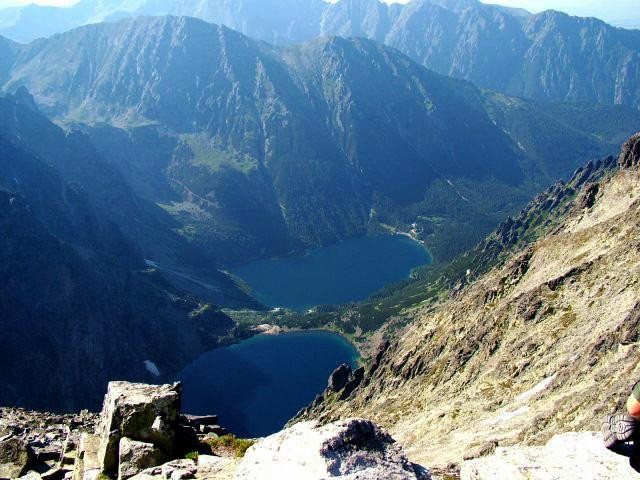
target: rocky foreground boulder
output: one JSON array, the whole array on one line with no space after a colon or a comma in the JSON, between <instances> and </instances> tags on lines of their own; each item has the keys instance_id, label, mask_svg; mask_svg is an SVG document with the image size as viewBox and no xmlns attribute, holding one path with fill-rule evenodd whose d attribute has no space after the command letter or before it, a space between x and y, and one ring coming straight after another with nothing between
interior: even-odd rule
<instances>
[{"instance_id":1,"label":"rocky foreground boulder","mask_svg":"<svg viewBox=\"0 0 640 480\"><path fill-rule=\"evenodd\" d=\"M416 480L429 478L425 469L410 462L401 448L387 432L372 422L364 419L348 419L322 426L316 422L302 422L266 438L257 443L248 450L237 471L236 478L240 480L251 480L259 478L274 478L306 480L316 480L330 478L345 480Z\"/></svg>"},{"instance_id":2,"label":"rocky foreground boulder","mask_svg":"<svg viewBox=\"0 0 640 480\"><path fill-rule=\"evenodd\" d=\"M117 474L121 463L125 463L125 471L135 474L141 469L136 469L134 463L146 467L155 466L177 455L181 393L179 384L157 386L124 382L111 382L108 387L96 434L99 438L98 460L102 473L113 476ZM119 475L119 478L130 478L130 475Z\"/></svg>"},{"instance_id":3,"label":"rocky foreground boulder","mask_svg":"<svg viewBox=\"0 0 640 480\"><path fill-rule=\"evenodd\" d=\"M181 384L151 385L122 382L110 382L100 415L85 413L74 416L60 416L5 409L0 409L0 479L47 480L172 480L190 479L221 480L281 479L316 480L333 478L343 480L420 480L429 478L426 470L410 462L401 448L389 434L371 421L360 419L343 420L327 425L311 422L303 422L260 440L237 439L218 424L217 415L193 416L181 413Z\"/></svg>"},{"instance_id":4,"label":"rocky foreground boulder","mask_svg":"<svg viewBox=\"0 0 640 480\"><path fill-rule=\"evenodd\" d=\"M181 413L181 385L177 383L170 385L152 385L123 382L110 382L97 426L93 433L85 433L82 437L73 476L73 480L92 480L102 476L112 479L125 480L135 477L145 470L155 468L174 460L183 458L189 452L198 452L204 439L198 436L206 427L224 434L224 429L210 423L217 422L217 417L190 417ZM167 472L166 468L158 470L162 476ZM175 478L171 473L165 478Z\"/></svg>"},{"instance_id":5,"label":"rocky foreground boulder","mask_svg":"<svg viewBox=\"0 0 640 480\"><path fill-rule=\"evenodd\" d=\"M316 421L301 422L265 438L256 440L238 440L217 424L218 418L212 415L196 417L182 414L180 410L181 393L180 384L154 386L113 381L109 386L102 411L99 416L87 413L63 416L0 408L0 480L181 480L191 479L214 480L428 480L458 479L458 472L426 469L410 461L400 445L383 429L369 420L354 418L323 424ZM640 478L629 466L627 457L607 451L596 434L584 432L557 435L545 447L502 447L482 453L484 457L464 462L459 475L462 480L523 479L613 479Z\"/></svg>"},{"instance_id":6,"label":"rocky foreground boulder","mask_svg":"<svg viewBox=\"0 0 640 480\"><path fill-rule=\"evenodd\" d=\"M599 435L589 432L572 432L554 436L545 446L498 447L493 455L464 462L461 469L461 480L491 480L498 479L521 480L546 480L550 479L561 480L588 479L610 480L631 479L640 479L640 473L633 471L626 456L614 453L604 448Z\"/></svg>"}]
</instances>

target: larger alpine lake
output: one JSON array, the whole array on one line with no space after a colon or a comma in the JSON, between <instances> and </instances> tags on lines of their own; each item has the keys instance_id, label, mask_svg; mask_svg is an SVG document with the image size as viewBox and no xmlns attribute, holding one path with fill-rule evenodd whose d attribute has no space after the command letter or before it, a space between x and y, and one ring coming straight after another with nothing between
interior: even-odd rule
<instances>
[{"instance_id":1,"label":"larger alpine lake","mask_svg":"<svg viewBox=\"0 0 640 480\"><path fill-rule=\"evenodd\" d=\"M322 304L337 304L366 299L372 293L386 285L407 278L413 268L430 263L430 257L422 246L408 237L401 235L379 236L355 238L312 251L303 257L261 260L233 268L232 273L244 280L251 288L253 296L263 304L274 307L285 307L300 311Z\"/></svg>"},{"instance_id":2,"label":"larger alpine lake","mask_svg":"<svg viewBox=\"0 0 640 480\"><path fill-rule=\"evenodd\" d=\"M271 335L259 335L237 344L216 349L201 356L177 377L183 382L183 411L192 414L219 414L221 424L238 436L255 437L267 435L277 431L304 406L310 403L326 386L329 374L343 362L355 367L358 355L354 347L341 336L327 331L308 331Z\"/></svg>"}]
</instances>

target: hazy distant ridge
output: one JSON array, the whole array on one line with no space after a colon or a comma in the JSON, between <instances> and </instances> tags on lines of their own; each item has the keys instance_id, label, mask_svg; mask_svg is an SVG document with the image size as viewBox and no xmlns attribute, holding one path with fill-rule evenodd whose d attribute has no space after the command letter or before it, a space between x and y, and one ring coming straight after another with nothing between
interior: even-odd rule
<instances>
[{"instance_id":1,"label":"hazy distant ridge","mask_svg":"<svg viewBox=\"0 0 640 480\"><path fill-rule=\"evenodd\" d=\"M342 0L332 5L320 0L102 0L83 0L71 9L31 6L0 11L0 34L19 41L27 41L89 23L116 19L132 15L185 15L228 26L254 38L277 44L299 43L321 35L364 36L397 48L418 62L439 73L470 80L478 85L507 93L541 100L584 101L640 106L640 31L615 28L596 19L572 17L559 12L549 11L534 15L520 10L483 4L475 0L415 0L405 5L388 5L377 0Z\"/></svg>"}]
</instances>

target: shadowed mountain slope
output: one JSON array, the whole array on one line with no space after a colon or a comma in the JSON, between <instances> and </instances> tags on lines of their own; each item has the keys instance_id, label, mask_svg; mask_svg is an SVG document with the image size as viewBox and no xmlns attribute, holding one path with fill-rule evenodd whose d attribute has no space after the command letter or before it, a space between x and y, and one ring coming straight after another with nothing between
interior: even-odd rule
<instances>
[{"instance_id":1,"label":"shadowed mountain slope","mask_svg":"<svg viewBox=\"0 0 640 480\"><path fill-rule=\"evenodd\" d=\"M55 170L0 136L0 275L4 280L0 286L0 379L0 403L52 410L71 410L98 406L105 384L110 378L124 378L150 381L155 379L145 365L145 359L154 362L167 380L187 362L229 334L234 324L227 316L172 287L153 269L146 268L142 257L136 248L109 219L107 214L92 202L80 184L65 182Z\"/></svg>"},{"instance_id":2,"label":"shadowed mountain slope","mask_svg":"<svg viewBox=\"0 0 640 480\"><path fill-rule=\"evenodd\" d=\"M106 162L96 150L88 136L77 131L67 132L52 123L38 110L32 97L23 89L19 89L16 94L0 98L0 136L22 150L29 153L54 169L67 182L79 185L86 193L92 205L96 206L105 220L117 226L142 257L169 267L176 267L207 270L207 280L213 287L204 298L221 305L254 305L255 303L239 290L232 280L215 269L215 251L205 254L192 246L181 236L174 231L179 226L167 213L156 205L136 194L116 165ZM19 191L10 176L2 179L7 188Z\"/></svg>"}]
</instances>

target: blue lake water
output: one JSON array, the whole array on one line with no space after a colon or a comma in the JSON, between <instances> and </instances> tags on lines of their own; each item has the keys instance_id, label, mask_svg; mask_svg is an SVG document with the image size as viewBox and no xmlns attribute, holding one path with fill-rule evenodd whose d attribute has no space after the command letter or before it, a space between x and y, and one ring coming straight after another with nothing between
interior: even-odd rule
<instances>
[{"instance_id":1,"label":"blue lake water","mask_svg":"<svg viewBox=\"0 0 640 480\"><path fill-rule=\"evenodd\" d=\"M322 304L336 304L366 299L370 294L391 283L407 278L413 268L429 263L430 257L423 247L409 238L399 235L353 238L330 246L314 250L304 257L261 260L233 268L231 272L243 279L251 288L253 296L263 304L274 307L286 307L300 311Z\"/></svg>"},{"instance_id":2,"label":"blue lake water","mask_svg":"<svg viewBox=\"0 0 640 480\"><path fill-rule=\"evenodd\" d=\"M267 435L277 431L303 407L307 405L326 387L328 378L332 371L344 362L355 367L358 355L354 347L344 338L334 333L323 331L309 331L272 335L259 335L237 344L216 349L203 355L182 371L178 377L183 383L183 411L192 414L219 414L221 424L238 436L255 437Z\"/></svg>"}]
</instances>

